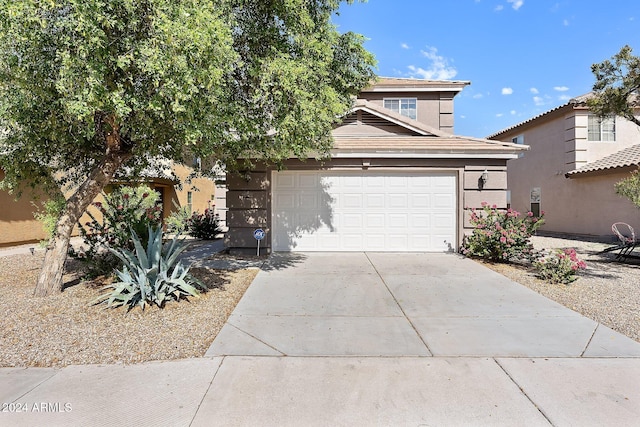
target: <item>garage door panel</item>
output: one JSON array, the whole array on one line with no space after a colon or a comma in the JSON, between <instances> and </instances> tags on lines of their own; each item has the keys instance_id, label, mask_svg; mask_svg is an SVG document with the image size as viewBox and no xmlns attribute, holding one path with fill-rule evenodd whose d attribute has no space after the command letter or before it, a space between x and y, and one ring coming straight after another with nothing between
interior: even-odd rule
<instances>
[{"instance_id":1,"label":"garage door panel","mask_svg":"<svg viewBox=\"0 0 640 427\"><path fill-rule=\"evenodd\" d=\"M274 172L273 203L274 250L315 251L445 251L448 247L443 241L454 242L456 226L456 180L454 174L434 174L411 172L362 171L286 171Z\"/></svg>"},{"instance_id":2,"label":"garage door panel","mask_svg":"<svg viewBox=\"0 0 640 427\"><path fill-rule=\"evenodd\" d=\"M397 209L406 210L409 206L408 202L409 198L409 194L387 194L387 209Z\"/></svg>"}]
</instances>

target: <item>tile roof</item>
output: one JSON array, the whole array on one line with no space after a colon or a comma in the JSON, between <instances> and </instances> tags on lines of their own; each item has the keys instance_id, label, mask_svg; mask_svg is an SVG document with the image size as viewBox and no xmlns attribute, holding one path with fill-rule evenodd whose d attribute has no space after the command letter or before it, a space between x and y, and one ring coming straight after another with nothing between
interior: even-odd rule
<instances>
[{"instance_id":1,"label":"tile roof","mask_svg":"<svg viewBox=\"0 0 640 427\"><path fill-rule=\"evenodd\" d=\"M462 90L466 86L471 84L470 81L454 80L432 80L412 78L407 78L385 77L379 76L371 85L362 90L364 92L378 91L388 89L394 91L400 90L404 91L439 90L445 89L458 92Z\"/></svg>"},{"instance_id":2,"label":"tile roof","mask_svg":"<svg viewBox=\"0 0 640 427\"><path fill-rule=\"evenodd\" d=\"M369 151L395 153L400 152L410 152L455 153L472 152L495 153L514 153L528 149L528 146L496 141L451 135L445 137L433 136L385 136L375 137L365 136L361 137L351 136L334 136L334 150L343 151Z\"/></svg>"},{"instance_id":3,"label":"tile roof","mask_svg":"<svg viewBox=\"0 0 640 427\"><path fill-rule=\"evenodd\" d=\"M567 178L586 173L613 169L625 167L636 166L640 167L640 143L626 148L603 158L584 165L577 169L571 171L565 174Z\"/></svg>"}]
</instances>

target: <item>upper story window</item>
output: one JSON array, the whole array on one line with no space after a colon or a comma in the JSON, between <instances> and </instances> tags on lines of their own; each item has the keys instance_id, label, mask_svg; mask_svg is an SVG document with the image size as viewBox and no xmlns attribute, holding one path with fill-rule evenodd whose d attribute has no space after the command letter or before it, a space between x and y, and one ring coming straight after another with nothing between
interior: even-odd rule
<instances>
[{"instance_id":1,"label":"upper story window","mask_svg":"<svg viewBox=\"0 0 640 427\"><path fill-rule=\"evenodd\" d=\"M410 118L415 120L417 117L416 110L417 112L417 98L384 98L384 107L402 115Z\"/></svg>"},{"instance_id":2,"label":"upper story window","mask_svg":"<svg viewBox=\"0 0 640 427\"><path fill-rule=\"evenodd\" d=\"M606 117L602 118L595 115L588 115L588 141L615 141L615 117Z\"/></svg>"},{"instance_id":3,"label":"upper story window","mask_svg":"<svg viewBox=\"0 0 640 427\"><path fill-rule=\"evenodd\" d=\"M517 136L512 138L512 143L517 144L524 144L524 135L519 135Z\"/></svg>"}]
</instances>

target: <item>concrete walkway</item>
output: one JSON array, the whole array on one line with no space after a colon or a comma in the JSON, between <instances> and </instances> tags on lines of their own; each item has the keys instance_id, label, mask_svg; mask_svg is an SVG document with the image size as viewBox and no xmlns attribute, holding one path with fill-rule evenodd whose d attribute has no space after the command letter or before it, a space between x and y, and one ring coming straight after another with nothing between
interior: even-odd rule
<instances>
[{"instance_id":1,"label":"concrete walkway","mask_svg":"<svg viewBox=\"0 0 640 427\"><path fill-rule=\"evenodd\" d=\"M635 426L640 424L640 344L541 296L472 261L450 254L319 253L274 255L267 261L204 358L126 366L73 366L58 370L46 368L0 369L0 425L84 425L187 426L234 425L287 426L325 425L582 426Z\"/></svg>"}]
</instances>

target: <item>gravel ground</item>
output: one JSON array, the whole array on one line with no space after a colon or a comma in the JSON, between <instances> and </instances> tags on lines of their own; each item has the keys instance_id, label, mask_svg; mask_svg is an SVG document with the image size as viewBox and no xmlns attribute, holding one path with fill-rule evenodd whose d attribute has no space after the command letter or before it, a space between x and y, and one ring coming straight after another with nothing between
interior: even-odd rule
<instances>
[{"instance_id":1,"label":"gravel ground","mask_svg":"<svg viewBox=\"0 0 640 427\"><path fill-rule=\"evenodd\" d=\"M5 314L0 319L0 367L27 366L58 367L77 364L129 364L155 360L177 359L203 356L235 306L257 273L258 269L247 269L228 272L203 268L191 269L194 274L211 289L199 298L168 304L163 310L153 307L142 310L136 308L127 313L126 308L106 309L101 306L93 306L89 303L104 292L94 284L80 284L73 274L65 275L66 288L62 294L44 298L36 298L32 296L36 279L43 260L43 253L0 257L0 312Z\"/></svg>"},{"instance_id":2,"label":"gravel ground","mask_svg":"<svg viewBox=\"0 0 640 427\"><path fill-rule=\"evenodd\" d=\"M531 268L509 264L491 264L483 262L487 266L513 280L587 317L640 342L640 265L636 260L629 263L616 262L613 254L599 254L599 252L612 245L594 242L535 236L531 239L535 249L556 249L575 248L579 258L587 262L587 269L580 272L578 280L567 285L561 284L550 284L536 278Z\"/></svg>"},{"instance_id":3,"label":"gravel ground","mask_svg":"<svg viewBox=\"0 0 640 427\"><path fill-rule=\"evenodd\" d=\"M35 254L0 256L0 312L6 314L0 318L0 366L47 366L58 367L75 364L139 363L152 360L165 360L203 356L235 306L257 273L258 269L239 269L235 271L226 271L198 268L192 271L212 289L198 299L169 304L162 310L152 307L145 310L106 309L88 304L102 292L94 285L79 282L73 272L65 275L66 290L61 294L45 298L32 298L34 284L43 259L43 252ZM615 262L611 255L597 255L607 244L535 236L532 240L536 249L573 247L589 266L580 275L578 280L568 285L552 285L535 278L534 273L525 267L508 264L484 264L517 282L586 316L640 342L640 264L626 264Z\"/></svg>"}]
</instances>

